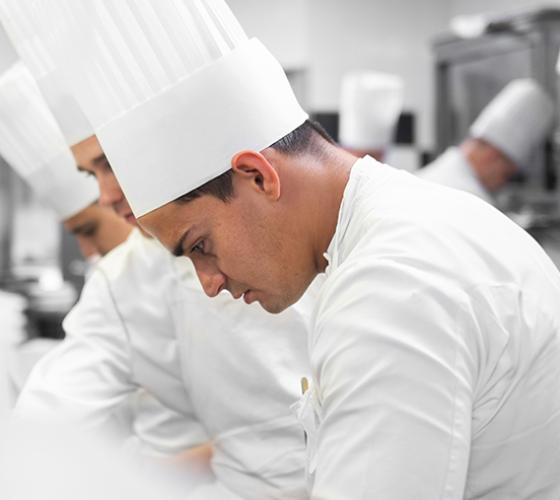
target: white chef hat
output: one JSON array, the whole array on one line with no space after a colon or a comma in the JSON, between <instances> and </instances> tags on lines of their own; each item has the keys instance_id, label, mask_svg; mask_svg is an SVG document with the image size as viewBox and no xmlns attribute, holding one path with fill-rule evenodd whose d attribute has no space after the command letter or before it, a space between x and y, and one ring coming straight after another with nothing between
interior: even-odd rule
<instances>
[{"instance_id":1,"label":"white chef hat","mask_svg":"<svg viewBox=\"0 0 560 500\"><path fill-rule=\"evenodd\" d=\"M70 91L66 83L66 78L62 67L56 64L46 48L46 38L52 28L42 18L35 2L24 0L0 0L0 18L15 50L35 79L62 132L67 144L72 146L88 138L94 134L93 128Z\"/></svg>"},{"instance_id":2,"label":"white chef hat","mask_svg":"<svg viewBox=\"0 0 560 500\"><path fill-rule=\"evenodd\" d=\"M51 50L57 59L73 69L69 78L74 92L92 124L105 153L136 216L141 216L198 187L228 170L234 154L243 149L262 150L292 131L308 118L301 108L279 63L257 39L249 40L224 0L182 0L119 2L112 0L52 0L44 15L55 16L47 24L57 30Z\"/></svg>"},{"instance_id":3,"label":"white chef hat","mask_svg":"<svg viewBox=\"0 0 560 500\"><path fill-rule=\"evenodd\" d=\"M46 203L54 209L61 220L69 218L85 208L99 197L96 182L78 171L73 158L55 121L32 76L22 63L18 62L0 76L0 154Z\"/></svg>"},{"instance_id":4,"label":"white chef hat","mask_svg":"<svg viewBox=\"0 0 560 500\"><path fill-rule=\"evenodd\" d=\"M402 79L395 75L369 71L347 73L343 78L341 90L340 107L339 142L346 147L363 150L374 149L383 149L391 144L397 122L403 107L404 91L404 85Z\"/></svg>"},{"instance_id":5,"label":"white chef hat","mask_svg":"<svg viewBox=\"0 0 560 500\"><path fill-rule=\"evenodd\" d=\"M470 129L470 135L475 138L483 139L501 151L520 168L525 167L529 161L534 150L545 138L550 131L554 120L554 105L552 101L536 82L530 79L517 79L505 86L502 90L484 109L472 125Z\"/></svg>"}]
</instances>

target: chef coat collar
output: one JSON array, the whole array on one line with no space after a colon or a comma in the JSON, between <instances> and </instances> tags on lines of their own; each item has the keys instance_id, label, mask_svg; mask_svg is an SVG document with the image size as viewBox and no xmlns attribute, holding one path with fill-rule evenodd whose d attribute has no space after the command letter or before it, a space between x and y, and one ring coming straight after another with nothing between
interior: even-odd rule
<instances>
[{"instance_id":1,"label":"chef coat collar","mask_svg":"<svg viewBox=\"0 0 560 500\"><path fill-rule=\"evenodd\" d=\"M349 236L348 232L355 209L356 203L360 198L361 187L366 183L373 182L380 185L390 174L392 170L368 155L355 161L351 169L349 179L345 188L341 205L339 211L337 225L332 239L324 256L328 263L327 268L324 270L327 275L334 271L345 257L346 242Z\"/></svg>"}]
</instances>

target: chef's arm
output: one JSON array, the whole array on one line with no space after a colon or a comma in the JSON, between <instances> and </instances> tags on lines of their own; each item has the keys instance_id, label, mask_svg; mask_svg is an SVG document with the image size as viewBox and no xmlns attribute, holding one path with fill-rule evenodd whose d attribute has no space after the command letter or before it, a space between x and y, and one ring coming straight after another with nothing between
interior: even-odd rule
<instances>
[{"instance_id":1,"label":"chef's arm","mask_svg":"<svg viewBox=\"0 0 560 500\"><path fill-rule=\"evenodd\" d=\"M69 418L89 426L102 426L112 422L116 410L136 388L131 377L129 349L126 332L111 294L104 275L96 271L87 282L78 303L64 320L65 340L37 363L21 393L15 408L16 414L28 418Z\"/></svg>"},{"instance_id":2,"label":"chef's arm","mask_svg":"<svg viewBox=\"0 0 560 500\"><path fill-rule=\"evenodd\" d=\"M128 440L126 445L129 450L134 451L142 455L173 462L182 456L185 450L196 449L208 442L208 436L194 411L187 411L192 407L188 393L183 394L184 404L184 412L179 412L166 406L145 389L139 389L131 402L131 407L133 415L132 424L132 430L133 436Z\"/></svg>"},{"instance_id":3,"label":"chef's arm","mask_svg":"<svg viewBox=\"0 0 560 500\"><path fill-rule=\"evenodd\" d=\"M321 405L321 423L317 438L315 477L312 498L327 500L339 498L401 500L463 499L469 456L473 377L471 373L473 364L461 330L459 297L428 288L423 282L421 273L408 272L405 265L386 263L370 269L356 269L333 281L320 304L312 350L312 362L319 389L318 397ZM372 287L372 279L378 284Z\"/></svg>"}]
</instances>

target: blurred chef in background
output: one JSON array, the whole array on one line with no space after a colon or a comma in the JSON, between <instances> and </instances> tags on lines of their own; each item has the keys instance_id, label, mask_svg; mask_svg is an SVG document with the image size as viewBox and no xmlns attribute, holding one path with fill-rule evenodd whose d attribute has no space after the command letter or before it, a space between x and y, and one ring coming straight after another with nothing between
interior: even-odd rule
<instances>
[{"instance_id":1,"label":"blurred chef in background","mask_svg":"<svg viewBox=\"0 0 560 500\"><path fill-rule=\"evenodd\" d=\"M6 64L0 79L0 153L46 205L53 209L68 231L75 235L83 254L89 261L98 260L127 239L134 228L110 209L97 204L99 193L96 181L83 172L79 172L61 131L31 74L16 56ZM181 451L186 442L191 444L190 435L185 439L185 418L170 409L164 407L147 392L140 388L124 398L113 414L115 436L125 443L127 449L157 456L165 456L168 448L174 443L180 442L176 449ZM39 360L60 344L60 340L48 338L25 339L23 312L24 305L19 305L18 297L0 297L3 337L12 330L20 333L4 340L0 346L2 359L0 381L5 399L4 409L7 413L13 406L32 369ZM84 122L71 109L63 114L66 137L79 135L85 128ZM12 49L7 39L1 36L2 54ZM77 379L68 379L67 384L76 385ZM80 363L80 354L76 352L74 361ZM4 311L4 302L10 307Z\"/></svg>"},{"instance_id":2,"label":"blurred chef in background","mask_svg":"<svg viewBox=\"0 0 560 500\"><path fill-rule=\"evenodd\" d=\"M127 239L132 227L109 210L98 205L99 192L95 181L76 170L74 160L59 131L58 126L45 104L34 80L22 63L17 63L0 77L0 154L47 206L53 209L66 229L76 237L83 255L87 258L104 255Z\"/></svg>"},{"instance_id":3,"label":"blurred chef in background","mask_svg":"<svg viewBox=\"0 0 560 500\"><path fill-rule=\"evenodd\" d=\"M422 178L472 193L492 204L494 194L502 188L521 170L530 169L530 161L537 147L543 144L554 123L554 108L551 100L535 81L527 79L511 81L485 108L471 126L469 135L460 145L448 148L440 157L417 172ZM394 75L366 71L347 74L342 81L340 116L340 143L346 149L359 156L369 154L382 161L391 147L397 123L403 104L404 86L401 78Z\"/></svg>"},{"instance_id":4,"label":"blurred chef in background","mask_svg":"<svg viewBox=\"0 0 560 500\"><path fill-rule=\"evenodd\" d=\"M16 62L0 76L0 153L46 205L52 208L68 230L75 235L85 258L99 257L104 255L127 239L133 227L109 209L99 206L96 201L99 193L95 180L77 171L75 162L54 119L30 73L21 62ZM158 440L168 439L167 435L162 437L158 434L164 427L166 433L176 417L170 410L162 408L145 393L139 390L120 406L115 416L119 435L129 449L148 448ZM35 364L49 352L60 344L60 340L37 337L28 340L21 338L1 346L3 360L2 369L2 384L7 391L10 409ZM176 425L173 429L179 437L183 431ZM2 325L4 335L9 327L10 323ZM9 316L6 312L2 314L4 322Z\"/></svg>"},{"instance_id":5,"label":"blurred chef in background","mask_svg":"<svg viewBox=\"0 0 560 500\"><path fill-rule=\"evenodd\" d=\"M538 147L543 145L555 122L554 107L552 100L535 81L528 79L517 79L507 84L491 102L482 111L470 128L468 137L458 146L450 147L438 158L419 172L419 177L470 192L491 203L493 202L493 195L508 183L518 172L530 170L531 162Z\"/></svg>"},{"instance_id":6,"label":"blurred chef in background","mask_svg":"<svg viewBox=\"0 0 560 500\"><path fill-rule=\"evenodd\" d=\"M90 426L103 426L109 422L115 409L129 393L140 386L183 417L180 429L166 424L168 441L159 443L159 449L170 456L211 440L212 467L217 480L207 498L300 498L304 489L304 437L289 407L299 396L301 376L308 373L305 336L310 306L298 305L273 319L257 307L246 308L223 293L217 302L209 301L202 291L191 264L184 259L175 259L156 241L134 229L128 240L104 258L92 274L77 305L65 320L66 341L36 367L18 402L17 410L20 415L70 415ZM100 201L131 221L135 220L109 163L91 131L79 135L66 135L80 169L95 175L101 189ZM52 26L42 25L34 9L34 2L0 1L6 25L23 59L32 66L35 59L49 66L49 51L40 45L41 30L51 31ZM35 76L60 124L64 124L62 114L79 113L61 82L77 75L55 76L60 67L53 65L46 75L37 69ZM214 3L187 7L184 14L196 18L207 8L211 9L217 26L223 22L230 27L225 32L218 28L206 34L218 46L228 45L231 37L245 37L224 3ZM158 25L161 12L156 9L141 12L151 25ZM136 7L127 5L122 11L124 22L134 21ZM177 19L177 34L187 36L181 21ZM28 33L33 33L33 43L26 43ZM177 49L190 45L182 40ZM118 25L111 36L119 36ZM27 23L39 22L30 30ZM190 461L190 453L180 455ZM157 74L159 67L149 69Z\"/></svg>"},{"instance_id":7,"label":"blurred chef in background","mask_svg":"<svg viewBox=\"0 0 560 500\"><path fill-rule=\"evenodd\" d=\"M85 258L100 257L127 239L132 227L109 210L97 205L98 191L95 182L76 170L74 161L51 114L43 100L35 81L21 62L16 62L0 76L0 154L48 207L52 208L67 230L75 235ZM49 350L59 343L55 339L37 338L16 346L10 358L10 377L15 393L19 393L33 365Z\"/></svg>"}]
</instances>

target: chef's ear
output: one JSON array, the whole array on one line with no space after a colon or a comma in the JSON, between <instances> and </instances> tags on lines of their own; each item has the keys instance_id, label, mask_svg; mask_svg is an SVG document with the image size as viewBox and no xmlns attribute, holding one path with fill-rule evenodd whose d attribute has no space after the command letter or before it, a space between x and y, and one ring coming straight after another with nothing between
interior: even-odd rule
<instances>
[{"instance_id":1,"label":"chef's ear","mask_svg":"<svg viewBox=\"0 0 560 500\"><path fill-rule=\"evenodd\" d=\"M253 189L269 197L275 201L280 198L280 179L277 171L267 159L260 152L249 150L245 150L236 154L232 159L231 167L235 176L236 174L239 179L250 182Z\"/></svg>"}]
</instances>

